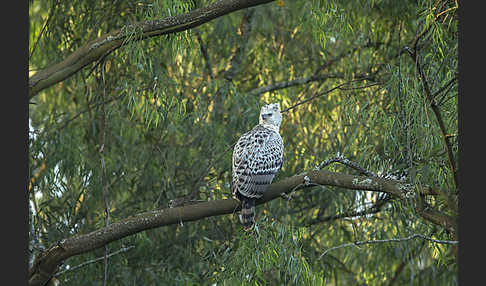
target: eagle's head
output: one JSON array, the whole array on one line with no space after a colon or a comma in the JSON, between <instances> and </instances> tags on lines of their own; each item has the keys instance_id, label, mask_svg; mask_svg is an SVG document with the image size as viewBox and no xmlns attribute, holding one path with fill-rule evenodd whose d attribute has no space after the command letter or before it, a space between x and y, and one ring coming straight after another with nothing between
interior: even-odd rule
<instances>
[{"instance_id":1,"label":"eagle's head","mask_svg":"<svg viewBox=\"0 0 486 286\"><path fill-rule=\"evenodd\" d=\"M276 129L278 130L280 126L282 118L282 115L280 111L280 107L278 103L271 103L273 104L269 104L262 106L260 113L259 122L260 124L265 126L272 127L272 129Z\"/></svg>"}]
</instances>

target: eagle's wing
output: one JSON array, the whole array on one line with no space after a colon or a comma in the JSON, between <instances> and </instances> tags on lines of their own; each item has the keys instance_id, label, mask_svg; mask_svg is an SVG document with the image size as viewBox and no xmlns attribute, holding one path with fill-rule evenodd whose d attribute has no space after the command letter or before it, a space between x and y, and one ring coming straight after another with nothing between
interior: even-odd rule
<instances>
[{"instance_id":1,"label":"eagle's wing","mask_svg":"<svg viewBox=\"0 0 486 286\"><path fill-rule=\"evenodd\" d=\"M232 191L234 195L240 194L249 198L258 198L262 197L264 192L273 179L283 163L283 144L280 135L275 131L259 126L241 136L236 145L233 154L233 166Z\"/></svg>"}]
</instances>

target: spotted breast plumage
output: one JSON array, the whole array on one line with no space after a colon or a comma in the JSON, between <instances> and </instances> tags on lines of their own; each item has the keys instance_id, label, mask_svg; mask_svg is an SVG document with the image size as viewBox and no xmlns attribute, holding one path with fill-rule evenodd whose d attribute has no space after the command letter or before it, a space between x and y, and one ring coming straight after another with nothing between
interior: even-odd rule
<instances>
[{"instance_id":1,"label":"spotted breast plumage","mask_svg":"<svg viewBox=\"0 0 486 286\"><path fill-rule=\"evenodd\" d=\"M263 106L260 111L259 124L252 129L241 136L234 147L232 162L232 184L231 189L235 198L241 201L242 207L240 217L240 221L246 231L250 229L254 226L255 208L255 200L262 197L267 188L283 164L283 143L279 131L281 121L282 117L279 104L274 103Z\"/></svg>"}]
</instances>

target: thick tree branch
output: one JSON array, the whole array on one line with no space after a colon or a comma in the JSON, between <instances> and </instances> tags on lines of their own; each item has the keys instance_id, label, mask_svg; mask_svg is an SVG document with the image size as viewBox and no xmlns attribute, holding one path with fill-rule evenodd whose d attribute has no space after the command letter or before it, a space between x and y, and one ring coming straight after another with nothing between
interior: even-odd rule
<instances>
[{"instance_id":1,"label":"thick tree branch","mask_svg":"<svg viewBox=\"0 0 486 286\"><path fill-rule=\"evenodd\" d=\"M50 279L57 269L61 262L73 256L88 252L102 247L109 243L139 232L163 226L199 220L208 217L233 213L240 209L239 201L232 199L223 199L225 200L208 201L187 206L163 209L142 213L111 224L105 227L86 234L81 234L64 239L37 257L29 271L29 285L41 285ZM317 184L321 185L336 186L356 190L363 190L383 192L402 197L407 196L413 191L411 187L397 181L381 178L371 178L363 176L356 176L325 171L314 170L279 181L270 185L264 197L255 203L259 205L280 197L281 193L304 188Z\"/></svg>"},{"instance_id":2,"label":"thick tree branch","mask_svg":"<svg viewBox=\"0 0 486 286\"><path fill-rule=\"evenodd\" d=\"M175 33L193 28L219 17L241 9L271 2L274 0L219 0L207 6L189 12L184 14L158 20L138 22L125 28L113 31L87 43L79 48L64 60L38 72L29 78L29 99L33 97L40 91L71 76L87 65L97 61L108 53L120 47L126 43L127 38L131 33L126 31L138 30L140 34L135 40L142 40L151 37Z\"/></svg>"}]
</instances>

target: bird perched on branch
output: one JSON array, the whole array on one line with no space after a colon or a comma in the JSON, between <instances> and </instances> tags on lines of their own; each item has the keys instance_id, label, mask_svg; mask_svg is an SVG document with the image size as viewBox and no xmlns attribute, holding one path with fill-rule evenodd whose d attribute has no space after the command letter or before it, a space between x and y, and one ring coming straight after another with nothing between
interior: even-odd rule
<instances>
[{"instance_id":1,"label":"bird perched on branch","mask_svg":"<svg viewBox=\"0 0 486 286\"><path fill-rule=\"evenodd\" d=\"M242 206L241 213L239 217L242 224L245 230L249 230L253 227L255 220L255 200L261 198L283 163L283 151L284 147L279 131L282 118L280 107L278 103L263 105L260 112L259 123L253 129L243 134L239 139L234 147L232 161L232 184L231 189L233 196L241 202Z\"/></svg>"}]
</instances>

